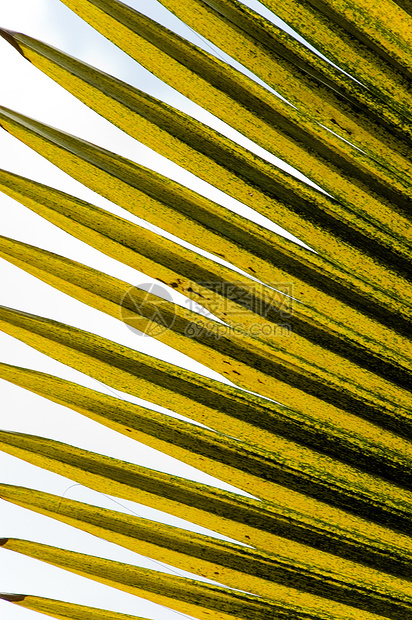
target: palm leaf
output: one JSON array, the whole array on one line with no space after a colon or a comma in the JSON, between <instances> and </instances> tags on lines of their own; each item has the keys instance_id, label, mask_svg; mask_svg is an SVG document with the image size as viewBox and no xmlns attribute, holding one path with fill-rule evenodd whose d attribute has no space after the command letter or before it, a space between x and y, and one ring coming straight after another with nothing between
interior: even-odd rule
<instances>
[{"instance_id":1,"label":"palm leaf","mask_svg":"<svg viewBox=\"0 0 412 620\"><path fill-rule=\"evenodd\" d=\"M6 171L0 171L0 189L44 218L102 252L163 282L214 315L205 316L80 263L14 239L0 236L0 256L62 292L155 338L231 380L232 385L208 378L69 325L1 306L0 329L43 353L115 389L167 409L171 416L37 371L0 363L1 377L226 482L253 496L218 489L39 436L0 431L2 451L100 492L135 501L187 520L215 535L201 534L22 487L0 484L1 498L206 579L184 578L25 540L2 539L2 546L204 620L280 618L354 620L406 617L411 611L411 401L410 397L411 239L410 85L412 24L408 0L354 3L326 0L264 2L338 66L334 66L237 0L162 0L162 4L281 94L287 102L243 73L117 0L65 0L65 4L138 62L264 149L296 168L293 175L175 108L34 38L1 29L0 34L26 59L126 133L268 218L277 219L292 233L290 241L153 171L102 148L5 107L0 107L0 126L100 195L177 237L172 240L55 189ZM58 618L125 619L131 616L34 596L4 594L1 599Z\"/></svg>"},{"instance_id":2,"label":"palm leaf","mask_svg":"<svg viewBox=\"0 0 412 620\"><path fill-rule=\"evenodd\" d=\"M385 224L385 205L372 202L371 191L362 193L362 185L373 187L376 194L382 194L392 200L387 206L386 214L389 218L394 207L397 211L402 205L402 193L405 204L412 195L408 180L397 176L394 171L378 165L374 159L366 157L362 152L332 134L254 82L232 69L230 108L230 118L237 119L239 130L262 147L279 156L339 198L341 203L362 208L369 217ZM190 133L196 130L185 115L178 115L137 90L53 48L33 39L16 34L12 40L26 58L98 112L134 137L158 145L153 127L146 129L139 117L144 118L189 146ZM223 105L217 96L215 87L207 99L214 102L205 106L205 97L199 96L199 103L224 120L229 120L229 113L222 114ZM213 73L209 76L207 69L203 71L208 84L219 82L229 84L230 78L226 74L216 75L216 64L219 69L228 71L228 67L209 57ZM191 169L190 154L195 157L194 153L172 143L169 147L169 151L179 163L184 162L186 168ZM242 93L246 101L239 109L232 107ZM198 128L197 149L207 149L200 142L200 133ZM203 143L208 138L204 132ZM346 163L343 154L351 163ZM405 224L405 235L409 229ZM267 110L261 110L265 103Z\"/></svg>"},{"instance_id":3,"label":"palm leaf","mask_svg":"<svg viewBox=\"0 0 412 620\"><path fill-rule=\"evenodd\" d=\"M212 130L186 117L181 125L186 139L193 143L186 147L186 142L174 136L174 128L170 133L162 127L158 130L155 122L151 122L138 133L139 140L152 147L161 154L175 160L205 180L214 179L218 188L270 219L282 217L282 222L306 243L327 257L342 260L352 270L356 264L366 278L371 278L376 270L378 280L381 270L379 262L372 260L377 255L382 259L382 247L386 250L384 261L391 267L407 273L411 252L408 242L410 233L406 221L399 221L398 229L387 233L385 220L376 222L365 219L363 212L346 209L341 203L310 187ZM45 156L75 178L112 201L137 214L131 203L139 199L143 189L149 183L148 194L153 201L153 173L107 151L0 106L0 119L2 127ZM158 111L161 124L167 110L163 103ZM205 154L198 151L202 146L205 150ZM362 251L365 246L368 252Z\"/></svg>"},{"instance_id":4,"label":"palm leaf","mask_svg":"<svg viewBox=\"0 0 412 620\"><path fill-rule=\"evenodd\" d=\"M289 352L279 345L273 337L269 346L260 335L259 343L237 325L235 329L218 323L133 286L92 269L54 254L5 238L0 238L0 256L75 298L117 318L121 317L125 323L160 340L220 373L242 387L252 390L256 380L260 382L262 393L271 396L275 395L266 391L267 375L293 385L300 385L305 393L318 396L323 387L323 398L343 409L375 419L374 411L394 416L399 420L403 417L408 425L409 394L383 381L379 382L364 371L356 386L356 367L352 369L349 381L324 371L320 365L305 362L298 347L289 346ZM297 384L292 377L282 376L279 364L291 369L297 377ZM256 368L260 368L265 376L256 377ZM258 325L258 317L253 313L254 324ZM339 359L339 365L343 367L344 361ZM262 317L262 324L268 320ZM321 412L320 402L317 408Z\"/></svg>"},{"instance_id":5,"label":"palm leaf","mask_svg":"<svg viewBox=\"0 0 412 620\"><path fill-rule=\"evenodd\" d=\"M52 564L130 593L139 595L161 604L165 604L182 613L195 613L199 620L210 618L244 618L251 617L259 620L269 614L273 614L278 606L275 601L263 599L234 590L209 585L203 582L178 577L96 557L89 556L23 540L1 539L2 547L33 557L41 559ZM295 592L279 585L279 598L286 599L286 595ZM316 606L316 597L303 594L302 599L315 599Z\"/></svg>"},{"instance_id":6,"label":"palm leaf","mask_svg":"<svg viewBox=\"0 0 412 620\"><path fill-rule=\"evenodd\" d=\"M380 604L384 613L385 605L390 609L391 601L385 593L398 590L398 596L407 605L410 598L410 584L362 567L361 571L356 564L341 560L338 569L334 557L319 553L311 558L312 566L308 568L308 549L302 546L275 555L272 548L270 555L265 553L176 528L75 502L51 495L3 485L0 489L1 497L51 516L106 539L148 556L233 587L240 587L245 591L253 590L257 595L276 598L278 584L300 586L316 594L327 594L334 600L347 602L349 596L356 605L367 607L369 601L378 610Z\"/></svg>"},{"instance_id":7,"label":"palm leaf","mask_svg":"<svg viewBox=\"0 0 412 620\"><path fill-rule=\"evenodd\" d=\"M365 144L371 134L388 147L393 145L395 149L407 154L407 146L399 136L387 131L387 122L396 123L397 129L409 136L411 130L403 115L369 90L360 87L359 82L352 80L341 71L319 57L271 22L239 2L220 0L214 3L193 1L182 4L176 2L162 3L207 38L212 38L220 48L231 55L295 105L309 104L311 114L320 119L332 130L345 131L344 137ZM151 27L151 21L121 2L85 0L81 2L64 2L90 24L165 81L173 80L175 87L194 99L198 96L189 79L174 79L175 72L184 71L173 60L179 61L182 42L172 33L168 33L165 43L161 45L163 29L158 26ZM296 3L291 12L285 3L281 10L268 4L276 12L299 31L302 27ZM376 123L376 116L385 119L384 123ZM310 32L304 32L303 36L309 40ZM157 64L148 64L152 56ZM173 71L168 70L172 61Z\"/></svg>"},{"instance_id":8,"label":"palm leaf","mask_svg":"<svg viewBox=\"0 0 412 620\"><path fill-rule=\"evenodd\" d=\"M146 409L92 391L72 383L61 381L49 376L34 376L23 369L3 366L1 375L21 385L29 385L33 391L37 382L41 387L36 390L60 403L65 404L119 431L204 471L213 470L215 476L249 490L253 489L256 494L262 497L271 498L271 483L280 484L336 505L347 507L372 519L387 521L391 519L406 516L412 497L410 493L397 491L383 481L379 484L373 477L321 455L314 453L295 443L273 435L265 442L267 450L249 441L235 441L222 434L215 433ZM259 490L259 477L265 477L263 488ZM86 401L88 408L78 406ZM275 493L282 492L275 486ZM103 409L103 413L96 415L98 411Z\"/></svg>"},{"instance_id":9,"label":"palm leaf","mask_svg":"<svg viewBox=\"0 0 412 620\"><path fill-rule=\"evenodd\" d=\"M285 291L297 295L304 303L294 305L291 317L287 299L239 274L227 269L213 261L201 257L144 228L136 226L103 210L54 189L0 170L1 189L43 217L112 257L147 273L205 307L224 321L230 321L232 314L250 327L248 310L253 310L250 320L255 324L260 308L265 312L265 320L278 320L283 316L275 311L278 306L292 326L290 336L301 334L318 345L326 345L328 349L342 351L343 355L399 381L402 373L406 371L405 382L409 386L410 341L401 335L408 328L400 315L406 306L375 285L370 286L354 274L287 240L187 190L189 201L182 194L170 193L171 181L164 188L165 194L155 196L163 202L134 203L135 210L141 203L144 208L139 213L154 223L180 234L203 249L215 248L218 256L234 263L252 276L259 275L264 282L282 287L292 281L294 285ZM275 310L273 319L267 301ZM371 321L369 314L374 314L377 321ZM256 303L250 301L252 295L257 297ZM389 359L395 368L390 372ZM249 292L237 291L239 286ZM300 340L300 352L305 347ZM363 314L367 307L368 315Z\"/></svg>"},{"instance_id":10,"label":"palm leaf","mask_svg":"<svg viewBox=\"0 0 412 620\"><path fill-rule=\"evenodd\" d=\"M281 537L297 541L328 552L332 549L339 557L361 560L361 564L380 569L383 559L389 573L408 577L411 549L411 542L408 536L367 520L346 513L302 495L284 489L278 493L275 502L253 499L114 459L44 438L16 433L3 432L1 437L4 450L29 462L57 473L69 474L71 478L96 490L111 493L123 498L132 498L140 503L176 515L183 514L190 521L226 536L234 535L236 539L250 546L250 542L266 553L284 553L285 541ZM301 553L310 553L308 549L304 552L301 546L291 546Z\"/></svg>"},{"instance_id":11,"label":"palm leaf","mask_svg":"<svg viewBox=\"0 0 412 620\"><path fill-rule=\"evenodd\" d=\"M60 620L64 620L68 618L72 620L81 620L86 617L92 620L147 620L136 616L132 616L95 608L88 607L41 597L6 594L0 594L0 600L4 600L15 604L19 606L51 616Z\"/></svg>"},{"instance_id":12,"label":"palm leaf","mask_svg":"<svg viewBox=\"0 0 412 620\"><path fill-rule=\"evenodd\" d=\"M173 409L179 413L188 416L188 410L197 421L219 429L222 422L220 415L221 410L236 418L236 414L232 413L230 395L228 407L227 394L233 394L233 389L194 373L120 345L90 333L51 320L6 308L0 308L0 324L2 331L20 339L42 352L119 390ZM322 401L305 395L300 401L301 409L286 410L282 407L274 407L288 417L305 421L318 436L330 434L341 445L348 446L352 455L367 451L371 470L383 468L392 455L394 462L402 468L408 462L411 452L410 443L398 435L380 428L365 420L347 413L323 401L323 410L313 410L306 402ZM274 390L275 379L261 371L255 371L260 383L269 390ZM263 427L265 434L273 421L264 417L256 426ZM225 429L239 437L236 421ZM241 391L234 394L235 401L251 398ZM242 432L243 437L250 431L257 432L255 426ZM196 414L191 411L196 402ZM241 412L242 417L248 414Z\"/></svg>"}]
</instances>

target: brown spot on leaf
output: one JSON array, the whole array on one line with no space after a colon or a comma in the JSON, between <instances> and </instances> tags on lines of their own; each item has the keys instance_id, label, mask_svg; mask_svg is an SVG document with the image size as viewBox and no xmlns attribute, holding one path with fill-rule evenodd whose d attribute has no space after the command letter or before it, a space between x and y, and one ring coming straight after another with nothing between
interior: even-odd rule
<instances>
[{"instance_id":1,"label":"brown spot on leaf","mask_svg":"<svg viewBox=\"0 0 412 620\"><path fill-rule=\"evenodd\" d=\"M19 602L23 601L26 597L25 595L13 594L4 593L0 593L0 599L11 602Z\"/></svg>"}]
</instances>

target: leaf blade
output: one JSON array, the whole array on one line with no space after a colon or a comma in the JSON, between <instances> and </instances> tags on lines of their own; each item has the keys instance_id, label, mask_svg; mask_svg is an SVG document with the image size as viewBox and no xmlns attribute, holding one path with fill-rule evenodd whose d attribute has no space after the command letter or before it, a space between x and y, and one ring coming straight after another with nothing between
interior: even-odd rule
<instances>
[{"instance_id":1,"label":"leaf blade","mask_svg":"<svg viewBox=\"0 0 412 620\"><path fill-rule=\"evenodd\" d=\"M2 449L8 453L31 463L67 477L94 490L141 503L176 516L184 514L186 519L219 533L262 550L266 553L272 553L272 549L282 549L281 536L351 560L355 559L380 570L383 557L389 572L407 577L412 555L411 538L407 535L348 513L304 495L284 489L278 492L274 502L256 500L128 463L44 438L2 431L0 436Z\"/></svg>"},{"instance_id":2,"label":"leaf blade","mask_svg":"<svg viewBox=\"0 0 412 620\"><path fill-rule=\"evenodd\" d=\"M343 213L344 207L338 202L295 179L218 134L185 117L183 125L187 126L185 132L194 143L211 149L209 155L204 156L170 134L153 123L140 135L140 139L156 139L158 153L165 154L163 148L168 149L170 158L174 159L177 153L182 153L182 162L195 162L194 173L201 173L207 180L213 179L218 188L269 218L281 216L281 225L331 259L344 261L348 269L358 270L364 278L379 277L381 260L401 273L408 273L411 250L403 237L410 234L410 226L399 221L402 230L392 234L387 230L370 222L360 214L352 212ZM127 209L131 209L130 201L142 194L136 189L146 175L150 174L152 186L149 191L152 195L156 175L120 157L60 132L7 109L0 108L1 126L89 187ZM167 115L180 118L181 114L145 95L152 109L160 106L160 119ZM399 287L401 296L408 285L404 279ZM178 121L171 120L172 125L178 126ZM372 257L379 255L379 262Z\"/></svg>"},{"instance_id":3,"label":"leaf blade","mask_svg":"<svg viewBox=\"0 0 412 620\"><path fill-rule=\"evenodd\" d=\"M272 549L270 555L258 551L159 523L92 506L25 488L0 485L0 497L24 507L57 519L112 542L120 544L128 549L235 588L269 598L273 596L272 583L298 586L312 593L367 609L371 606L375 612L385 613L399 605L411 603L410 582L399 580L350 562L345 562L327 554L311 554L307 548L289 544L289 548Z\"/></svg>"},{"instance_id":4,"label":"leaf blade","mask_svg":"<svg viewBox=\"0 0 412 620\"><path fill-rule=\"evenodd\" d=\"M369 219L378 221L379 225L388 227L389 222L394 235L399 224L406 231L409 225L401 225L403 217L402 203L407 211L412 197L412 190L408 183L409 176L399 177L396 173L378 165L376 161L313 122L303 113L298 111L233 70L236 81L226 120L237 123L236 128L249 138L301 171L346 206L355 211L363 208ZM139 128L136 112L178 138L194 130L188 127L188 116L172 117L165 123L154 111L153 102L131 86L113 78L37 40L15 33L13 37L27 59L100 114L140 141L149 139ZM222 105L216 89L212 89L210 111L221 118ZM224 83L230 79L227 75L215 76L216 69L223 69L220 63L214 60L212 74L208 81ZM236 93L242 85L248 102L237 107L238 100ZM197 165L190 167L188 151L179 160L195 172ZM266 101L269 110L263 118L261 113L262 105ZM255 106L250 94L253 89L257 91L255 95ZM394 211L399 213L394 219ZM167 116L164 108L162 114Z\"/></svg>"},{"instance_id":5,"label":"leaf blade","mask_svg":"<svg viewBox=\"0 0 412 620\"><path fill-rule=\"evenodd\" d=\"M0 599L37 612L49 615L60 620L64 620L68 618L71 620L82 620L86 617L91 620L149 620L140 617L123 614L101 609L71 603L47 598L28 595L20 595L4 593L0 593Z\"/></svg>"},{"instance_id":6,"label":"leaf blade","mask_svg":"<svg viewBox=\"0 0 412 620\"><path fill-rule=\"evenodd\" d=\"M87 332L50 320L5 308L0 308L1 329L52 357L120 390L173 409L184 414L188 406L197 421L219 429L222 422L218 410L228 413L227 394L232 395L231 400L257 400L244 392L161 361ZM394 466L404 468L409 461L411 446L402 438L367 421L334 408L325 403L314 411L308 405L300 411L271 404L266 406L265 400L265 409L275 411L274 420L279 412L287 418L303 421L307 430L314 436L328 437L346 450L350 457L356 453L359 462L370 468L372 463L378 469ZM225 419L237 437L245 437L245 421L236 420L229 407L230 414ZM264 439L272 420L264 418L256 424L263 429ZM247 415L243 409L242 416Z\"/></svg>"}]
</instances>

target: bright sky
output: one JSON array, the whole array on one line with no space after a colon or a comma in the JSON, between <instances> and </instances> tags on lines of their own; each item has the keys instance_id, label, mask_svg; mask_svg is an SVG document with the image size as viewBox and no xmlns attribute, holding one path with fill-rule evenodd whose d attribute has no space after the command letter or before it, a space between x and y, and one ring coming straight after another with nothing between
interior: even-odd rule
<instances>
[{"instance_id":1,"label":"bright sky","mask_svg":"<svg viewBox=\"0 0 412 620\"><path fill-rule=\"evenodd\" d=\"M11 108L96 143L170 176L231 208L251 216L276 230L280 229L248 209L136 142L83 105L27 62L8 44L0 39L0 104ZM222 124L153 77L79 19L57 0L15 0L1 3L0 26L37 37L155 95L211 124L221 131L226 131ZM45 436L115 457L211 483L213 479L190 468L183 469L178 462L134 442L68 410L0 380L1 400L1 428ZM123 323L94 310L58 292L0 259L0 304L59 320L184 366L189 363L191 369L213 376L217 375L151 339L133 334ZM182 618L181 614L170 612L136 598L7 551L1 550L0 590L6 592L31 593L163 620ZM71 237L5 196L0 196L0 233L64 255L127 281L134 285L150 282L150 278L118 263ZM7 503L0 502L0 537L26 538L87 553L164 570L158 564L89 535ZM88 190L6 133L0 131L0 167L56 187L134 221L138 220L93 192ZM35 488L114 509L122 509L110 499L79 486L72 486L72 481L41 470L7 455L0 454L1 481ZM107 393L113 392L90 378L52 360L4 334L0 334L0 361L32 368L60 376ZM203 44L200 38L170 15L154 0L128 0L128 4L145 12L199 44ZM27 620L46 617L0 601L0 617L9 620ZM153 513L131 502L121 501L125 508L149 518Z\"/></svg>"}]
</instances>

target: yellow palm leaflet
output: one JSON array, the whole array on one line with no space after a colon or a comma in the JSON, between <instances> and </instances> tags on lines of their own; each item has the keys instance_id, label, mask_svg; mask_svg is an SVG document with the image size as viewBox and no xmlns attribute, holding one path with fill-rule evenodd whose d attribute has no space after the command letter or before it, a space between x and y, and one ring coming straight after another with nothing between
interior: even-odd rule
<instances>
[{"instance_id":1,"label":"yellow palm leaflet","mask_svg":"<svg viewBox=\"0 0 412 620\"><path fill-rule=\"evenodd\" d=\"M11 112L6 113L3 111L0 115L2 126L50 159L57 165L88 186L138 216L147 217L149 212L152 223L166 226L166 222L164 202L173 212L182 210L185 216L187 208L195 220L200 218L210 223L215 211L195 213L193 209L198 203L197 194L143 167L103 149ZM383 266L362 250L350 246L327 231L329 249L328 254L332 255L333 267L328 269L334 272L340 253L334 255L335 249L340 248L348 260L342 273L357 273L357 279L362 289L362 279L383 289L387 287L391 296L400 298L404 303L400 307L410 317L410 301L412 294L410 282ZM187 218L183 222L179 212L179 217L174 216L172 231L178 234L189 234L185 230ZM398 266L404 265L404 259L392 256ZM317 231L318 239L324 233L314 225L313 232ZM370 239L373 248L383 254L383 246L376 247ZM368 242L365 237L362 242L367 250ZM390 253L385 251L385 256L391 261ZM321 262L322 267L328 268L327 262ZM308 219L304 225L312 226ZM196 242L199 237L199 229L197 237L191 241ZM180 203L183 199L183 205L178 207L176 203ZM295 250L301 256L302 250ZM308 261L317 261L311 257ZM306 257L310 253L306 250Z\"/></svg>"},{"instance_id":2,"label":"yellow palm leaflet","mask_svg":"<svg viewBox=\"0 0 412 620\"><path fill-rule=\"evenodd\" d=\"M155 115L156 119L148 120L142 116L134 117L142 123L139 138L160 153L198 174L207 181L212 179L216 187L268 217L275 218L292 233L334 261L342 260L348 271L357 271L365 279L381 278L381 261L403 273L408 273L411 250L407 240L411 233L410 225L399 216L393 218L393 232L388 232L386 225L376 225L360 213L356 213L319 191L312 188L205 126L147 95L140 93L149 116ZM136 186L142 185L142 168L123 158L5 108L0 108L0 120L2 127L17 137L90 188L130 210L136 198ZM399 286L401 297L407 293ZM111 105L117 106L114 100L110 99Z\"/></svg>"},{"instance_id":3,"label":"yellow palm leaflet","mask_svg":"<svg viewBox=\"0 0 412 620\"><path fill-rule=\"evenodd\" d=\"M356 5L346 0L310 0L312 5L371 48L376 53L380 54L385 60L389 61L398 69L404 72L406 76L411 76L412 68L411 48L412 44L412 20L406 16L402 9L389 0L384 0L378 3L367 0L357 0ZM388 26L387 17L390 13L390 29Z\"/></svg>"},{"instance_id":4,"label":"yellow palm leaflet","mask_svg":"<svg viewBox=\"0 0 412 620\"><path fill-rule=\"evenodd\" d=\"M303 358L298 344L293 351L289 345L291 338L276 336L275 325L272 339L267 339L259 333L255 337L237 325L235 329L200 315L188 309L99 271L53 253L4 237L0 237L0 256L74 298L112 316L186 354L225 376L244 388L252 390L254 385L250 372L259 381L263 392L268 389L264 385L268 379L253 369L261 369L265 375L275 378L336 406L396 429L402 429L404 419L405 429L411 426L411 393L367 371L358 372L356 366L345 364L349 367L345 378L341 371L333 374L327 364L325 369L317 359ZM261 318L261 326L270 326L265 316ZM287 405L299 407L299 400L295 402L291 399ZM273 397L275 393L265 394ZM255 318L255 326L259 325Z\"/></svg>"},{"instance_id":5,"label":"yellow palm leaflet","mask_svg":"<svg viewBox=\"0 0 412 620\"><path fill-rule=\"evenodd\" d=\"M297 107L302 105L325 126L372 153L380 162L382 157L390 167L396 159L400 170L410 170L409 151L407 144L376 119L381 115L389 125L394 125L407 136L411 137L412 130L405 118L379 98L298 42L292 37L246 6L232 0L214 0L212 7L208 2L183 3L184 11L176 3L167 7L177 12L182 19L207 38L213 33L213 42L235 58ZM140 63L190 98L197 101L199 94L204 98L204 83L197 80L204 77L204 70L197 73L198 63L191 62L189 74L185 71L195 54L194 47L125 4L116 1L66 0L65 4ZM336 91L342 91L346 97L340 97ZM386 150L393 151L389 157L385 155Z\"/></svg>"},{"instance_id":6,"label":"yellow palm leaflet","mask_svg":"<svg viewBox=\"0 0 412 620\"><path fill-rule=\"evenodd\" d=\"M380 58L360 41L355 39L309 4L291 0L280 7L272 0L268 0L262 3L329 58L335 62L339 54L345 55L347 62L344 70L339 58L338 66L333 65L291 37L284 34L270 22L235 0L185 0L179 3L174 0L165 0L161 3L192 28L219 46L277 90L281 91L277 85L280 80L274 74L281 64L276 60L278 55L310 74L315 80L309 87L313 91L320 86L327 106L331 103L338 111L339 121L335 113L329 116L327 126L332 131L341 134L343 111L348 110L355 128L359 124L370 129L373 134L385 134L390 127L398 136L392 140L385 137L384 141L400 149L407 158L405 144L411 136L409 80L388 62ZM313 93L309 97L312 115L322 117L322 103L315 99ZM285 93L302 94L302 86L296 88L283 89ZM90 20L97 29L103 30L93 19L105 20L101 13ZM240 34L239 46L246 42L246 48L242 53L234 40ZM297 99L297 106L305 108L305 100ZM357 131L343 137L351 142ZM76 11L83 16L87 13L83 7ZM378 82L373 84L369 69ZM357 108L361 108L359 121L357 118ZM96 4L94 0L83 0L88 3ZM267 67L259 67L259 61L264 63ZM226 26L226 35L221 22ZM334 44L338 46L339 50L333 49ZM108 38L113 39L113 35L107 34ZM258 57L252 58L257 51ZM288 94L283 95L290 101ZM350 100L349 106L344 100Z\"/></svg>"},{"instance_id":7,"label":"yellow palm leaflet","mask_svg":"<svg viewBox=\"0 0 412 620\"><path fill-rule=\"evenodd\" d=\"M353 364L346 364L348 359L402 385L409 386L412 352L410 340L400 334L408 328L401 316L406 307L381 289L370 286L314 253L267 230L193 193L177 197L172 193L159 196L160 202L141 200L142 216L149 207L151 219L205 249L213 247L218 255L278 289L282 289L304 303L297 303L274 290L220 265L166 239L85 202L51 188L0 170L0 186L3 191L66 231L105 253L160 280L206 308L216 316L236 327L240 323L250 334L266 328L266 323L281 324L264 335L266 339L285 334L284 325L288 326L288 347L309 359L315 359L326 367L351 379L355 370ZM363 313L374 313L378 322ZM213 216L206 216L206 208Z\"/></svg>"},{"instance_id":8,"label":"yellow palm leaflet","mask_svg":"<svg viewBox=\"0 0 412 620\"><path fill-rule=\"evenodd\" d=\"M0 593L0 599L30 610L49 615L60 620L83 620L86 618L89 620L149 620L144 618L86 606L74 604L73 603L29 595L25 595Z\"/></svg>"},{"instance_id":9,"label":"yellow palm leaflet","mask_svg":"<svg viewBox=\"0 0 412 620\"><path fill-rule=\"evenodd\" d=\"M199 620L217 620L250 619L261 620L275 615L278 604L269 600L221 587L214 586L198 581L175 576L97 557L82 554L28 541L13 539L2 539L0 543L5 549L12 550L49 563L77 574L166 606L179 612L193 616ZM299 605L287 604L287 594L293 595L300 592L279 585L279 599L286 607L299 609ZM320 606L319 597L302 594L301 607L313 598L314 604ZM339 604L331 603L332 607L339 607Z\"/></svg>"},{"instance_id":10,"label":"yellow palm leaflet","mask_svg":"<svg viewBox=\"0 0 412 620\"><path fill-rule=\"evenodd\" d=\"M292 588L276 584L273 585L273 597L263 598L235 590L231 590L201 582L105 559L56 548L51 546L18 539L1 539L3 548L27 555L119 589L167 606L180 612L189 614L200 620L263 620L294 617L298 620L384 620L382 615L356 608ZM401 619L402 609L400 605L399 611L392 617Z\"/></svg>"},{"instance_id":11,"label":"yellow palm leaflet","mask_svg":"<svg viewBox=\"0 0 412 620\"><path fill-rule=\"evenodd\" d=\"M106 540L170 565L161 573L130 565L18 539L0 539L0 546L42 560L202 620L403 620L411 615L412 520L411 361L410 321L412 317L411 140L412 0L289 0L264 2L318 48L312 50L237 0L159 0L183 20L178 29L209 49L208 38L217 46L215 57L117 0L62 0L152 73L210 112L242 135L232 140L156 98L28 36L0 29L0 35L18 52L21 69L29 69L24 58L123 131L192 173L240 202L281 225L293 234L291 242L145 167L1 106L0 126L79 181L135 215L159 227L158 234L66 194L0 170L0 189L78 239L153 278L184 295L179 306L88 266L19 241L0 236L0 257L75 299L160 339L169 349L212 368L220 380L213 380L76 327L0 306L0 331L87 375L111 396L38 371L0 363L0 378L58 404L56 414L73 417L74 411L107 428L157 451L158 468L162 452L195 477L206 471L217 486L231 485L229 492L34 435L0 430L0 450L87 487L159 510L189 521L178 528L25 488L0 483L0 496L33 521L37 512ZM59 618L89 618L88 607L17 594L1 598ZM91 620L128 620L103 609L90 610ZM293 176L268 162L271 153L295 167ZM221 59L219 48L243 65L239 71ZM178 566L192 573L193 580L166 574ZM194 302L209 311L207 318L187 308ZM243 135L256 143L252 151L235 143L248 144ZM144 398L146 408L128 401Z\"/></svg>"},{"instance_id":12,"label":"yellow palm leaflet","mask_svg":"<svg viewBox=\"0 0 412 620\"><path fill-rule=\"evenodd\" d=\"M290 554L305 557L309 566L310 558L320 570L331 571L331 554L381 570L383 561L387 573L409 578L412 555L412 545L410 537L305 496L282 488L274 502L256 500L160 472L107 457L44 438L16 433L1 432L2 449L31 463L62 475L98 491L141 503L177 516L184 514L185 519L260 550L267 554L285 558ZM345 572L349 564L336 558L335 568ZM365 574L374 575L365 570Z\"/></svg>"},{"instance_id":13,"label":"yellow palm leaflet","mask_svg":"<svg viewBox=\"0 0 412 620\"><path fill-rule=\"evenodd\" d=\"M213 471L214 476L246 490L257 492L260 477L273 482L364 514L371 520L376 512L377 520L387 513L384 504L391 508L385 518L392 518L396 523L396 513L406 512L411 501L410 493L398 490L383 480L337 461L280 436L273 435L265 441L259 441L259 433L251 440L235 440L223 434L200 428L139 406L122 401L56 378L32 371L1 365L0 376L45 397L75 410L126 435L206 472Z\"/></svg>"},{"instance_id":14,"label":"yellow palm leaflet","mask_svg":"<svg viewBox=\"0 0 412 620\"><path fill-rule=\"evenodd\" d=\"M244 421L238 419L239 413L232 413L230 403L226 403L226 395L242 402L245 397L244 392L123 346L106 339L52 320L1 307L0 312L0 330L19 339L49 356L117 389L166 407L218 430L222 421L217 408L229 413L225 420L231 426L224 428L224 432L239 438L245 438ZM412 446L407 440L370 422L301 391L250 366L245 369L232 359L230 367L239 367L243 374L236 378L247 382L250 367L252 375L259 378L258 386L262 393L284 394L287 400L300 395L298 408L276 406L273 416L254 423L264 429L273 430L272 420L279 419L279 411L287 425L304 427L320 445L333 446L334 453L370 468L372 472L382 471L386 475L399 475L402 471L402 480L406 480L410 467ZM266 409L272 410L272 403ZM247 415L244 409L240 415Z\"/></svg>"},{"instance_id":15,"label":"yellow palm leaflet","mask_svg":"<svg viewBox=\"0 0 412 620\"><path fill-rule=\"evenodd\" d=\"M260 551L145 519L93 506L35 490L0 484L0 498L54 518L92 534L121 545L130 550L223 584L269 598L276 598L277 584L291 585L328 598L378 613L407 612L412 604L411 586L409 582L321 552L315 552L301 545L288 545L267 554Z\"/></svg>"},{"instance_id":16,"label":"yellow palm leaflet","mask_svg":"<svg viewBox=\"0 0 412 620\"><path fill-rule=\"evenodd\" d=\"M284 20L329 59L338 64L340 68L348 73L409 120L411 120L410 81L399 69L377 54L375 49L371 49L365 44L318 10L306 3L302 5L298 0L287 0L280 5L274 0L263 0L263 4ZM301 20L305 20L305 26L303 30Z\"/></svg>"},{"instance_id":17,"label":"yellow palm leaflet","mask_svg":"<svg viewBox=\"0 0 412 620\"><path fill-rule=\"evenodd\" d=\"M406 240L409 221L404 221L403 210L411 206L412 187L403 179L365 155L362 151L343 141L300 112L239 73L229 69L221 61L217 68L225 69L224 74L214 78L215 82L227 84L227 89L236 93L240 88L245 103L238 106L235 97L225 96L227 114L224 118L233 125L233 119L237 119L235 128L242 130L245 135L298 169L349 208L360 215L364 215L378 226L388 230L390 225L392 233L404 234ZM12 40L26 58L84 102L134 137L159 150L158 142L150 144L152 132L141 128L136 114L187 143L193 150L194 140L188 141L187 133L194 130L187 125L188 118L180 117L180 124L176 118L168 121L164 118L170 111L162 111L162 119L153 110L154 100L149 100L140 91L34 39L15 33ZM213 107L207 106L211 112L221 117L222 102L219 97L220 91L211 86L209 99L213 102ZM194 172L197 165L190 165L187 151L175 160ZM226 73L235 72L236 84L232 87ZM209 58L213 70L216 63ZM172 159L170 150L165 154Z\"/></svg>"}]
</instances>

